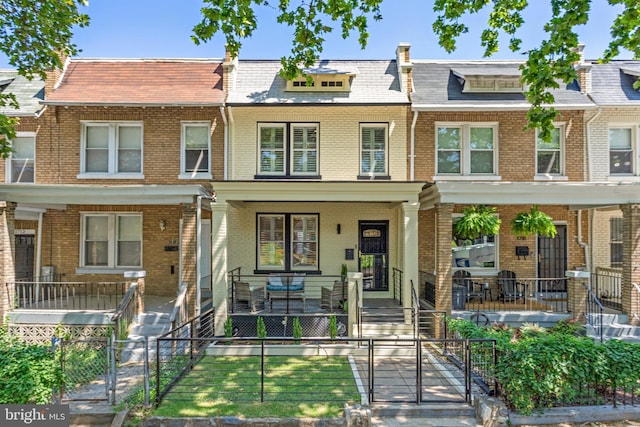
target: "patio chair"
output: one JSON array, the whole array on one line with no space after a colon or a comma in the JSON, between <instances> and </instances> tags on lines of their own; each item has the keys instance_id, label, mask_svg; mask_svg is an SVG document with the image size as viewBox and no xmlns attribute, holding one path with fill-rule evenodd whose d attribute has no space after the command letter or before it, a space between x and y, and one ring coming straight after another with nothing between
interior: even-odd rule
<instances>
[{"instance_id":1,"label":"patio chair","mask_svg":"<svg viewBox=\"0 0 640 427\"><path fill-rule=\"evenodd\" d=\"M526 302L526 284L516 280L516 273L509 270L502 270L498 273L496 281L500 292L499 299L501 299L503 303L510 301L514 302L521 298L524 305Z\"/></svg>"},{"instance_id":2,"label":"patio chair","mask_svg":"<svg viewBox=\"0 0 640 427\"><path fill-rule=\"evenodd\" d=\"M479 298L482 304L484 300L483 284L472 280L470 272L466 270L456 270L453 275L453 286L461 286L465 288L466 301L468 301L472 298Z\"/></svg>"},{"instance_id":3,"label":"patio chair","mask_svg":"<svg viewBox=\"0 0 640 427\"><path fill-rule=\"evenodd\" d=\"M244 302L251 311L252 312L257 312L257 307L261 306L263 309L265 300L264 295L264 287L251 288L250 284L246 282L234 282L234 289L235 303Z\"/></svg>"},{"instance_id":4,"label":"patio chair","mask_svg":"<svg viewBox=\"0 0 640 427\"><path fill-rule=\"evenodd\" d=\"M336 308L342 307L342 305L347 299L347 286L345 282L339 281L335 281L331 288L325 287L321 287L321 308L327 308L332 311Z\"/></svg>"}]
</instances>

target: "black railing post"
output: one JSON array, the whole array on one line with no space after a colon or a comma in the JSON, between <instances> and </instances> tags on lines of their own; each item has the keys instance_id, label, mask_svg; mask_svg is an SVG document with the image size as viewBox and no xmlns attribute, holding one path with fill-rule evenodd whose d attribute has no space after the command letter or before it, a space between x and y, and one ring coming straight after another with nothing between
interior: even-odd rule
<instances>
[{"instance_id":1,"label":"black railing post","mask_svg":"<svg viewBox=\"0 0 640 427\"><path fill-rule=\"evenodd\" d=\"M368 342L369 355L368 360L369 382L369 404L374 403L374 348L373 339L369 339Z\"/></svg>"},{"instance_id":2,"label":"black railing post","mask_svg":"<svg viewBox=\"0 0 640 427\"><path fill-rule=\"evenodd\" d=\"M156 377L156 383L155 387L156 389L155 404L156 408L160 402L160 385L161 381L160 374L161 369L160 368L160 343L161 339L159 336L156 341L156 373L155 371Z\"/></svg>"},{"instance_id":3,"label":"black railing post","mask_svg":"<svg viewBox=\"0 0 640 427\"><path fill-rule=\"evenodd\" d=\"M471 347L469 339L464 340L465 356L465 399L467 403L471 403Z\"/></svg>"},{"instance_id":4,"label":"black railing post","mask_svg":"<svg viewBox=\"0 0 640 427\"><path fill-rule=\"evenodd\" d=\"M264 403L264 387L265 387L264 383L265 371L264 373L265 367L265 346L264 339L262 339L261 342L261 373L260 371L261 379L261 393L260 391L261 399L261 403Z\"/></svg>"},{"instance_id":5,"label":"black railing post","mask_svg":"<svg viewBox=\"0 0 640 427\"><path fill-rule=\"evenodd\" d=\"M420 339L415 340L416 348L416 403L419 404L422 402L422 343Z\"/></svg>"}]
</instances>

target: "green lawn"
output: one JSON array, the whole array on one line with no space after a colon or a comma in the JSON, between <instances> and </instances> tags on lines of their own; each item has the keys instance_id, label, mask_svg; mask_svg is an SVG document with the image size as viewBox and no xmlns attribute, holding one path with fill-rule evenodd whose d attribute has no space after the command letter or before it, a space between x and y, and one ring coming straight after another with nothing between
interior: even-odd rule
<instances>
[{"instance_id":1,"label":"green lawn","mask_svg":"<svg viewBox=\"0 0 640 427\"><path fill-rule=\"evenodd\" d=\"M208 356L203 359L174 386L151 415L179 417L243 416L248 418L253 417L335 417L343 415L345 403L359 403L360 398L347 357L302 357L276 356L265 358L264 402L260 402L261 390L261 365L260 358L256 356L242 357L216 357Z\"/></svg>"}]
</instances>

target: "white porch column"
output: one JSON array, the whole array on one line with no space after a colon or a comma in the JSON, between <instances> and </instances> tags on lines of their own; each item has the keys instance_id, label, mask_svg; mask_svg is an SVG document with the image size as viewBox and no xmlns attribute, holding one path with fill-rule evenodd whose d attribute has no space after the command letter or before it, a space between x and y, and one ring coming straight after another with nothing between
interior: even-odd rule
<instances>
[{"instance_id":1,"label":"white porch column","mask_svg":"<svg viewBox=\"0 0 640 427\"><path fill-rule=\"evenodd\" d=\"M215 309L215 334L218 336L224 336L224 324L227 318L228 313L227 300L228 291L227 274L227 249L228 245L227 226L228 204L224 202L211 203L212 215L211 227L212 239L212 246L211 250L212 254L211 266L212 282L212 293L213 305Z\"/></svg>"},{"instance_id":2,"label":"white porch column","mask_svg":"<svg viewBox=\"0 0 640 427\"><path fill-rule=\"evenodd\" d=\"M403 307L412 307L412 293L411 284L413 283L414 290L418 291L419 283L418 252L418 220L419 202L402 203L403 221L403 260L402 269L404 273L403 292ZM405 310L405 320L410 322L410 312Z\"/></svg>"}]
</instances>

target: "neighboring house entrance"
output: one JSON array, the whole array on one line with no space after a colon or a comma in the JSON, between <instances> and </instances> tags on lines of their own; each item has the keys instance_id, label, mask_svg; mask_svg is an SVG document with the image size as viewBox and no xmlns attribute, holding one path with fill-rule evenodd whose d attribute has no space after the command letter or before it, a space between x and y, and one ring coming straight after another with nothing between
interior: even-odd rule
<instances>
[{"instance_id":1,"label":"neighboring house entrance","mask_svg":"<svg viewBox=\"0 0 640 427\"><path fill-rule=\"evenodd\" d=\"M15 276L16 280L25 279L30 281L33 280L34 256L34 251L35 235L15 235Z\"/></svg>"},{"instance_id":2,"label":"neighboring house entrance","mask_svg":"<svg viewBox=\"0 0 640 427\"><path fill-rule=\"evenodd\" d=\"M559 291L566 291L565 271L567 270L567 225L556 225L557 235L553 238L538 236L538 279L560 279L555 281L550 281L540 280L538 292Z\"/></svg>"},{"instance_id":3,"label":"neighboring house entrance","mask_svg":"<svg viewBox=\"0 0 640 427\"><path fill-rule=\"evenodd\" d=\"M359 271L363 273L363 284L364 290L371 291L388 291L388 221L359 221Z\"/></svg>"}]
</instances>

